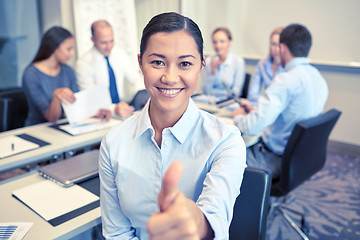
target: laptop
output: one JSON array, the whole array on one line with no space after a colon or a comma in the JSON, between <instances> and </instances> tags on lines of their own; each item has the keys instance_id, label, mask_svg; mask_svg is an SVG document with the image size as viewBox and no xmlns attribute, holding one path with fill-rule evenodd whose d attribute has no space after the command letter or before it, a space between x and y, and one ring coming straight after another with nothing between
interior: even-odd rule
<instances>
[{"instance_id":1,"label":"laptop","mask_svg":"<svg viewBox=\"0 0 360 240\"><path fill-rule=\"evenodd\" d=\"M92 150L61 161L44 166L38 168L39 174L45 178L53 181L59 184L64 187L69 187L75 184L86 180L93 177L97 176L99 171L98 164L99 154L99 150Z\"/></svg>"}]
</instances>

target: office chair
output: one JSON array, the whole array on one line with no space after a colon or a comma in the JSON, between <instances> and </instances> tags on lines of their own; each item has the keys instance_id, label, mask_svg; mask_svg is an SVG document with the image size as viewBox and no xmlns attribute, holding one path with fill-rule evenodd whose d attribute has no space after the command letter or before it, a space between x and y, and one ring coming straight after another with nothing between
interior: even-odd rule
<instances>
[{"instance_id":1,"label":"office chair","mask_svg":"<svg viewBox=\"0 0 360 240\"><path fill-rule=\"evenodd\" d=\"M232 240L246 239L257 240L264 240L266 236L267 217L269 206L269 199L271 184L271 176L267 171L251 167L247 167L245 170L242 184L240 190L240 194L237 198L234 207L234 212L232 221L229 230L229 239Z\"/></svg>"},{"instance_id":2,"label":"office chair","mask_svg":"<svg viewBox=\"0 0 360 240\"><path fill-rule=\"evenodd\" d=\"M251 78L251 74L247 73L245 74L245 78L242 91L239 97L242 98L247 98L248 92L249 87Z\"/></svg>"},{"instance_id":3,"label":"office chair","mask_svg":"<svg viewBox=\"0 0 360 240\"><path fill-rule=\"evenodd\" d=\"M28 110L28 106L26 97L24 92L22 88L18 88L14 89L5 90L0 92L0 131L5 131L18 128L25 126L25 121L27 117Z\"/></svg>"},{"instance_id":4,"label":"office chair","mask_svg":"<svg viewBox=\"0 0 360 240\"><path fill-rule=\"evenodd\" d=\"M134 97L130 103L130 105L134 106L135 110L136 111L142 109L145 105L150 97L150 96L146 89L142 89L144 90L139 90Z\"/></svg>"},{"instance_id":5,"label":"office chair","mask_svg":"<svg viewBox=\"0 0 360 240\"><path fill-rule=\"evenodd\" d=\"M290 136L284 151L282 159L282 167L280 177L272 180L272 185L270 195L278 197L281 196L286 196L290 192L310 178L321 169L325 165L327 150L328 139L331 132L342 112L332 109L316 117L302 121L296 124ZM279 211L286 220L303 239L307 239L305 225L305 218L303 214L290 209L277 202L272 204L273 208ZM288 210L301 216L301 227L298 227L285 211Z\"/></svg>"}]
</instances>

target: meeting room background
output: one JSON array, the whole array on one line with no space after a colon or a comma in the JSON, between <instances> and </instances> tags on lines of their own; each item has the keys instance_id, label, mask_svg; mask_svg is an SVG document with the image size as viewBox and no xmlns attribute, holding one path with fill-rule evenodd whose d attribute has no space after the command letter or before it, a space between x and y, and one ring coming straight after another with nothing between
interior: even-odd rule
<instances>
[{"instance_id":1,"label":"meeting room background","mask_svg":"<svg viewBox=\"0 0 360 240\"><path fill-rule=\"evenodd\" d=\"M34 55L40 42L40 36L51 26L60 25L75 33L77 49L77 57L86 47L90 36L85 34L93 18L103 16L91 14L95 8L99 12L107 12L109 19L114 26L117 44L122 44L135 59L141 31L150 18L156 14L167 11L175 11L190 17L198 23L203 32L205 56L214 54L211 42L211 31L218 26L226 26L233 32L233 40L232 51L246 60L246 72L253 74L258 60L266 57L268 53L268 37L272 29L277 26L285 26L291 23L301 23L308 27L313 36L313 44L309 58L311 62L318 68L328 83L330 92L324 111L334 108L341 110L343 114L331 135L329 140L360 146L360 129L357 125L360 121L360 116L357 105L360 100L360 49L357 45L360 41L359 15L360 1L356 0L283 1L279 0L268 1L256 0L145 0L111 0L107 1L97 0L0 0L0 89L20 87L22 72ZM131 29L131 31L117 37L116 32ZM76 57L71 60L70 65L75 63ZM101 7L92 8L96 4ZM125 8L131 11L121 11Z\"/></svg>"}]
</instances>

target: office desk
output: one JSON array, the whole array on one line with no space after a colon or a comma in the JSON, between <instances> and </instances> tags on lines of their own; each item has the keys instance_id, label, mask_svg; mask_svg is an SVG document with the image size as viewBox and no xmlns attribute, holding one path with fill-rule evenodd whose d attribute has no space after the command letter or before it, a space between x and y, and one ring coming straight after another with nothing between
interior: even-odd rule
<instances>
[{"instance_id":1,"label":"office desk","mask_svg":"<svg viewBox=\"0 0 360 240\"><path fill-rule=\"evenodd\" d=\"M12 196L11 192L31 184L46 180L39 175L37 171L33 171L23 175L15 180L0 185L0 203L1 201L0 210L0 222L33 222L33 225L27 234L24 239L28 240L67 239L71 238L88 230L101 223L101 216L100 207L94 209L55 227L54 227L21 202Z\"/></svg>"},{"instance_id":2,"label":"office desk","mask_svg":"<svg viewBox=\"0 0 360 240\"><path fill-rule=\"evenodd\" d=\"M65 152L82 148L100 143L104 135L108 132L109 128L88 133L76 136L72 136L59 130L49 127L53 123L44 123L40 124L4 132L0 134L0 138L12 135L23 134L27 134L40 139L51 144L12 156L6 158L0 159L0 172L9 170L29 164L40 162L44 160L50 159L55 155L65 153Z\"/></svg>"},{"instance_id":3,"label":"office desk","mask_svg":"<svg viewBox=\"0 0 360 240\"><path fill-rule=\"evenodd\" d=\"M194 101L194 102L198 108L206 111L215 115L215 116L222 117L232 118L231 115L231 111L225 108L220 108L215 104L211 104L199 102Z\"/></svg>"},{"instance_id":4,"label":"office desk","mask_svg":"<svg viewBox=\"0 0 360 240\"><path fill-rule=\"evenodd\" d=\"M198 108L206 111L211 113L217 117L223 122L230 125L234 125L234 122L232 117L231 114L232 111L225 108L220 108L215 104L211 104L198 102L194 101ZM245 143L246 147L249 147L253 145L258 142L260 135L254 136L247 135L242 133L242 137Z\"/></svg>"}]
</instances>

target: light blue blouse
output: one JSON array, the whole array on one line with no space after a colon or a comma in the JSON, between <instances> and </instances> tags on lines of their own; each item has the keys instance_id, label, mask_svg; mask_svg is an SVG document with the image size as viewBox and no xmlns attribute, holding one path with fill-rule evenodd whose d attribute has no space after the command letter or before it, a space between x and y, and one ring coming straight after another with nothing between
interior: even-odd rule
<instances>
[{"instance_id":1,"label":"light blue blouse","mask_svg":"<svg viewBox=\"0 0 360 240\"><path fill-rule=\"evenodd\" d=\"M250 83L247 99L250 101L253 106L257 106L257 102L259 97L261 93L262 88L267 89L271 82L274 77L285 70L284 69L280 64L275 74L273 74L273 71L271 65L271 58L269 57L268 59L262 60L258 63L253 77Z\"/></svg>"},{"instance_id":2,"label":"light blue blouse","mask_svg":"<svg viewBox=\"0 0 360 240\"><path fill-rule=\"evenodd\" d=\"M285 65L285 72L281 73L275 77L273 81L263 95L259 98L257 111L253 111L246 115L239 115L235 117L234 122L239 127L240 131L249 135L256 135L262 133L262 138L265 144L276 154L282 155L289 137L296 123L302 120L317 116L322 112L328 96L328 88L326 82L317 69L309 64L306 58L300 57L294 59Z\"/></svg>"},{"instance_id":3,"label":"light blue blouse","mask_svg":"<svg viewBox=\"0 0 360 240\"><path fill-rule=\"evenodd\" d=\"M229 226L231 221L234 202L239 193L244 170L246 166L245 146L238 129L234 126L226 125L213 116L197 108L191 98L188 107L184 114L174 126L163 130L161 148L156 143L154 137L155 133L148 114L149 102L140 113L135 114L118 126L109 131L101 143L99 164L101 187L101 208L104 234L107 238L116 239L140 239L144 240L149 238L146 228L147 221L152 214L159 211L157 196L161 186L162 178L167 168L173 161L178 160L184 164L184 171L178 188L189 198L196 202L208 220L214 231L216 239L227 239Z\"/></svg>"},{"instance_id":4,"label":"light blue blouse","mask_svg":"<svg viewBox=\"0 0 360 240\"><path fill-rule=\"evenodd\" d=\"M202 86L203 92L207 95L214 95L216 96L229 95L226 90L223 84L224 83L229 87L234 95L240 97L243 87L245 76L245 64L244 59L234 54L229 53L224 63L218 66L217 70L215 74L211 74L211 57L206 57L206 65L204 69L202 80Z\"/></svg>"}]
</instances>

